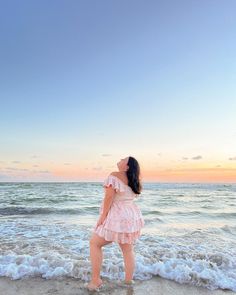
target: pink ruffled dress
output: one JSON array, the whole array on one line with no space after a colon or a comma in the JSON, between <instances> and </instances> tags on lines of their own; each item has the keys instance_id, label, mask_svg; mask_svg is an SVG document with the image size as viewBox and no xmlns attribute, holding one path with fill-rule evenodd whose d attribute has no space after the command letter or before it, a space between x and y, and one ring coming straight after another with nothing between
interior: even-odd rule
<instances>
[{"instance_id":1,"label":"pink ruffled dress","mask_svg":"<svg viewBox=\"0 0 236 295\"><path fill-rule=\"evenodd\" d=\"M122 243L134 244L138 238L141 234L141 229L145 223L141 212L139 208L134 201L137 196L132 190L132 189L116 176L110 174L105 180L102 187L107 187L111 186L115 189L115 193L112 204L103 223L97 227L94 227L94 232L108 241L112 241ZM99 210L99 217L103 214L104 198Z\"/></svg>"}]
</instances>

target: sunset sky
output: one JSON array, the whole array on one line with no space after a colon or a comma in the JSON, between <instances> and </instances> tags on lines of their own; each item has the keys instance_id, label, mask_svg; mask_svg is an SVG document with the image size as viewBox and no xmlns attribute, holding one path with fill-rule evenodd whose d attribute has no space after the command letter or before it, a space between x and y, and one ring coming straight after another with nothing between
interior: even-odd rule
<instances>
[{"instance_id":1,"label":"sunset sky","mask_svg":"<svg viewBox=\"0 0 236 295\"><path fill-rule=\"evenodd\" d=\"M82 1L78 0L26 1L2 1L0 12L1 53L0 62L1 85L0 89L1 131L0 152L0 181L101 181L111 172L117 170L117 162L123 157L134 156L140 163L142 181L147 182L236 182L236 20L235 16L236 4L235 0L177 1L153 1L125 0Z\"/></svg>"}]
</instances>

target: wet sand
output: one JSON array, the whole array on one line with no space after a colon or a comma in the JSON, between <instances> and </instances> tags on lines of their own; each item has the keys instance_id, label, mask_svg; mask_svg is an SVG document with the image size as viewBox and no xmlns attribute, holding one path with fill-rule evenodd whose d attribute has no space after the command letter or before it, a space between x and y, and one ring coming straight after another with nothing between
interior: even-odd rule
<instances>
[{"instance_id":1,"label":"wet sand","mask_svg":"<svg viewBox=\"0 0 236 295\"><path fill-rule=\"evenodd\" d=\"M0 277L0 294L7 295L58 295L68 295L93 294L135 295L151 294L166 295L199 295L203 294L222 295L232 295L236 293L229 290L222 290L218 289L212 291L205 288L184 284L180 284L173 281L167 280L157 276L145 281L135 280L135 286L124 286L121 282L115 281L110 281L107 279L103 278L105 285L99 292L89 292L83 286L85 282L77 279L71 278L44 279L40 277L28 278L17 280L12 280L7 277Z\"/></svg>"}]
</instances>

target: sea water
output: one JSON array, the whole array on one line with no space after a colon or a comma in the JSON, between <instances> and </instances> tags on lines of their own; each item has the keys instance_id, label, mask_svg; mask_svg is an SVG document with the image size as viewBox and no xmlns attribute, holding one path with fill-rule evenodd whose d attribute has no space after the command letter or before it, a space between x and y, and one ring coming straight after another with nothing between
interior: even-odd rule
<instances>
[{"instance_id":1,"label":"sea water","mask_svg":"<svg viewBox=\"0 0 236 295\"><path fill-rule=\"evenodd\" d=\"M134 276L134 280L147 280L156 275L182 283L188 283L193 285L202 286L212 290L218 288L236 290L236 184L165 183L143 183L143 191L135 201L141 210L144 218L145 224L141 236L134 246L136 263ZM98 219L99 210L104 194L102 183L96 182L52 183L28 183L0 183L0 276L7 276L14 280L29 277L40 276L47 279L54 278L72 277L87 281L90 279L91 269L89 254L89 240L92 230ZM124 279L124 264L121 250L117 243L110 243L103 248L103 263L101 272L102 276L112 280Z\"/></svg>"}]
</instances>

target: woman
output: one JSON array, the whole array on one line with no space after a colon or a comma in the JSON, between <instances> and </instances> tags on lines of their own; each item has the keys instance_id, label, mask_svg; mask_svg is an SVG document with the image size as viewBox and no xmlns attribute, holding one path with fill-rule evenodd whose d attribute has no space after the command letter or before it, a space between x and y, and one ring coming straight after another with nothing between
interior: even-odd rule
<instances>
[{"instance_id":1,"label":"woman","mask_svg":"<svg viewBox=\"0 0 236 295\"><path fill-rule=\"evenodd\" d=\"M84 285L90 290L97 290L101 287L103 282L100 277L100 272L103 256L101 248L105 245L113 242L117 242L122 250L125 267L125 284L131 284L135 282L132 280L135 266L135 259L133 250L133 246L138 238L141 234L141 229L145 223L141 211L134 201L141 192L142 188L139 177L140 175L140 167L137 160L130 156L120 160L117 165L119 171L111 173L104 181L103 186L105 189L105 196L99 210L100 215L90 240L90 258L92 266L92 278L90 282Z\"/></svg>"}]
</instances>

